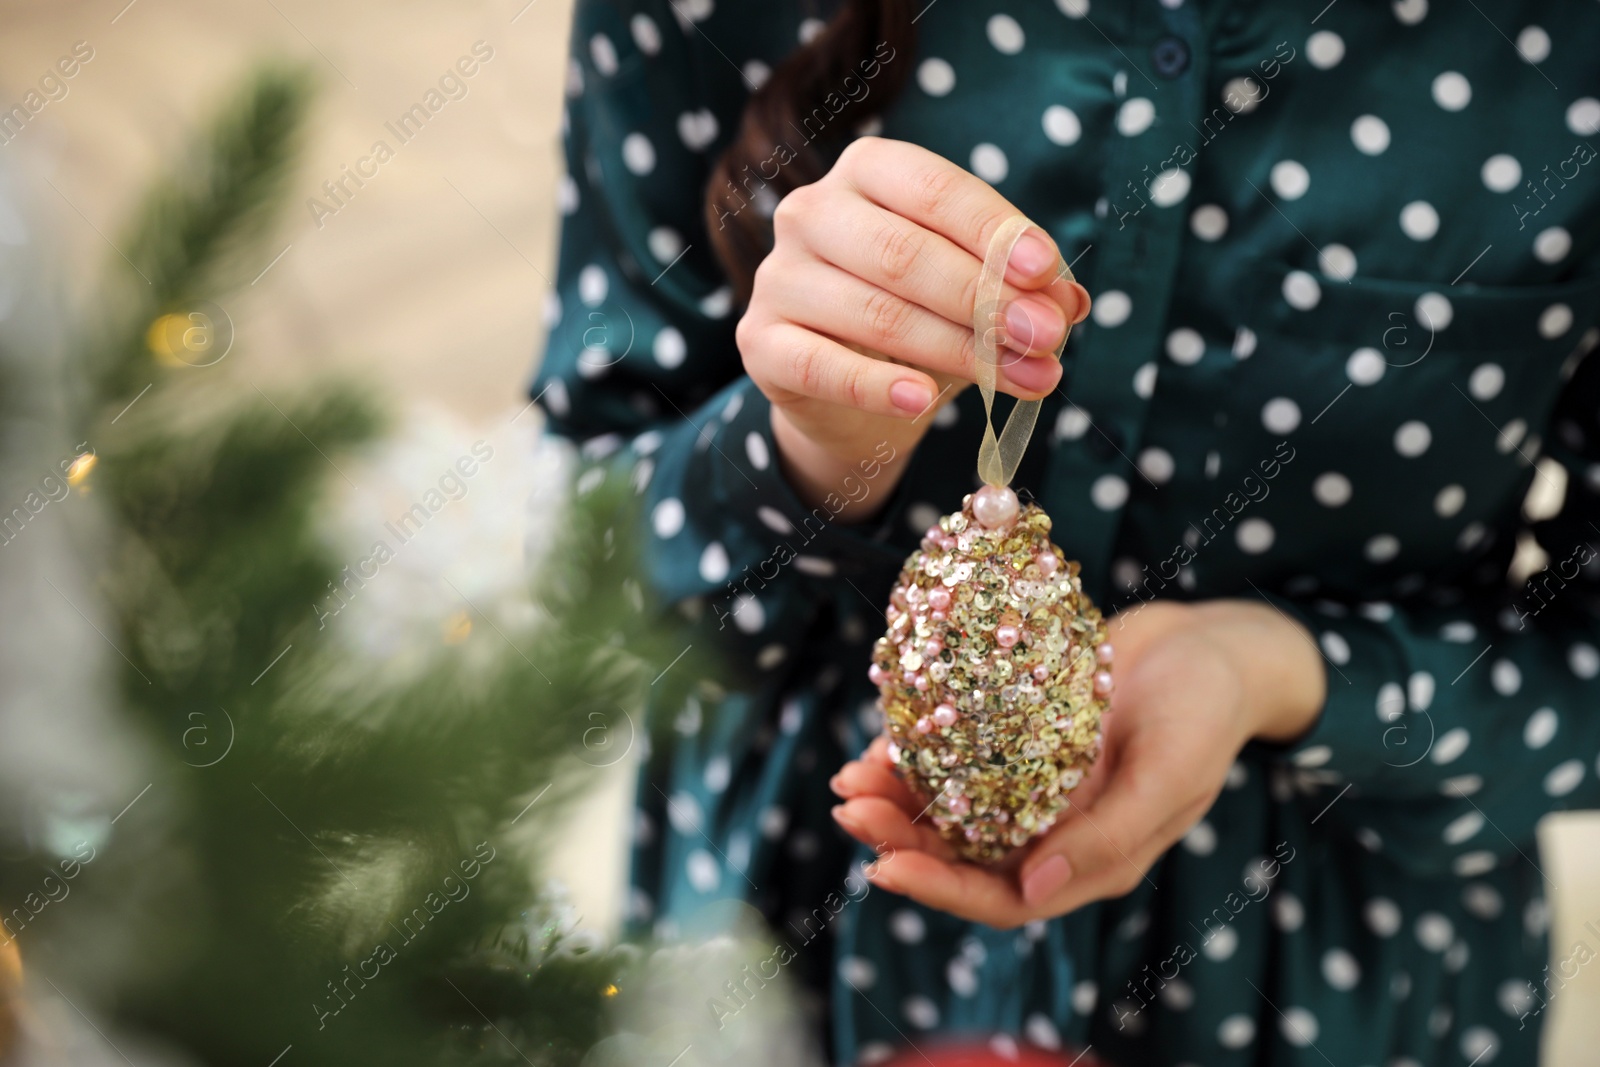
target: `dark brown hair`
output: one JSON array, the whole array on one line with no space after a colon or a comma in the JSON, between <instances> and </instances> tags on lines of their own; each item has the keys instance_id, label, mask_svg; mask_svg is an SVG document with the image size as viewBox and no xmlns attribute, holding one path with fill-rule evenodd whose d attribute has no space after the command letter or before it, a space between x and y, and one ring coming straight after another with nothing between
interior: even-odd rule
<instances>
[{"instance_id":1,"label":"dark brown hair","mask_svg":"<svg viewBox=\"0 0 1600 1067\"><path fill-rule=\"evenodd\" d=\"M746 102L737 136L715 164L706 189L704 211L711 242L741 307L748 302L756 268L772 246L771 211L784 193L822 178L860 124L883 110L905 84L916 43L912 0L842 0L839 10L820 33L786 57ZM870 90L857 99L848 95L849 80L871 82ZM837 111L827 105L830 99L845 102Z\"/></svg>"}]
</instances>

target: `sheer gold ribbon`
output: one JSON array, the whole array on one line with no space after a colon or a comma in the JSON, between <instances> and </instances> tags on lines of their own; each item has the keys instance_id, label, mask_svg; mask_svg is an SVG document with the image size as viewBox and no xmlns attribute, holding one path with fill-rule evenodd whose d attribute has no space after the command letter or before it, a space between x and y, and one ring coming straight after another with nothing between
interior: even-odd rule
<instances>
[{"instance_id":1,"label":"sheer gold ribbon","mask_svg":"<svg viewBox=\"0 0 1600 1067\"><path fill-rule=\"evenodd\" d=\"M1007 264L1015 244L1033 223L1020 213L1006 220L991 238L978 281L972 321L976 346L975 375L985 406L986 427L978 458L978 472L985 484L1003 487L1009 486L1031 437L1042 401L1018 399L997 437L993 422L993 409L1000 350L1006 339L1001 296ZM1075 282L1071 269L1057 254L1056 276ZM1068 324L1060 346L1053 353L1059 362L1072 324ZM1045 358L1034 356L1013 358Z\"/></svg>"}]
</instances>

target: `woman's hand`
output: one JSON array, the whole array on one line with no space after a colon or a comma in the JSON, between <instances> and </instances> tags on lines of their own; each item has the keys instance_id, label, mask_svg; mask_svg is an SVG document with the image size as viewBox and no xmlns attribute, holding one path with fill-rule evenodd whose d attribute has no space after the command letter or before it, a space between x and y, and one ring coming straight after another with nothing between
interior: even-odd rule
<instances>
[{"instance_id":1,"label":"woman's hand","mask_svg":"<svg viewBox=\"0 0 1600 1067\"><path fill-rule=\"evenodd\" d=\"M1105 728L1105 750L1054 829L1000 864L986 867L960 861L921 813L927 809L893 773L882 738L838 773L830 784L846 802L833 810L840 825L862 842L894 850L877 868L874 884L958 916L1001 928L1060 915L1093 901L1124 895L1138 885L1159 857L1210 808L1242 746L1252 738L1286 743L1311 727L1325 699L1323 666L1312 636L1270 605L1254 601L1212 601L1193 605L1153 602L1111 620L1117 682Z\"/></svg>"},{"instance_id":2,"label":"woman's hand","mask_svg":"<svg viewBox=\"0 0 1600 1067\"><path fill-rule=\"evenodd\" d=\"M866 136L850 144L823 179L792 191L778 204L773 221L775 244L755 273L751 301L735 333L747 373L773 404L773 433L786 471L802 498L814 503L837 490L841 479L888 442L896 455L874 484L892 489L935 411L975 379L972 319L978 277L990 237L1017 209L985 182L924 148L903 142ZM1040 398L1055 388L1062 370L1052 355L1072 323L1080 322L1090 309L1087 291L1057 275L1058 251L1044 231L1032 227L1012 250L996 326L1003 351L996 388L1021 398ZM886 492L846 507L845 519L855 519L876 508Z\"/></svg>"}]
</instances>

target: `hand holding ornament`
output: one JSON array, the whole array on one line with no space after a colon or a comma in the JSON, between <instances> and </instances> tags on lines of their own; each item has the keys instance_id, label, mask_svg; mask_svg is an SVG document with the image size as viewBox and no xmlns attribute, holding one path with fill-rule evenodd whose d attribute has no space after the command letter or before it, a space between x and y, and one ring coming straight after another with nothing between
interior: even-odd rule
<instances>
[{"instance_id":1,"label":"hand holding ornament","mask_svg":"<svg viewBox=\"0 0 1600 1067\"><path fill-rule=\"evenodd\" d=\"M1093 901L1124 895L1144 880L1149 868L1210 809L1242 747L1253 738L1285 744L1311 728L1325 698L1324 668L1310 633L1261 601L1217 600L1190 605L1155 601L1108 620L1108 633L1115 641L1117 682L1105 720L1104 750L1052 829L995 866L966 862L923 814L927 801L896 777L882 738L837 774L830 785L845 800L834 812L839 825L862 842L895 850L876 870L874 884L954 915L1002 928L1064 914Z\"/></svg>"},{"instance_id":2,"label":"hand holding ornament","mask_svg":"<svg viewBox=\"0 0 1600 1067\"><path fill-rule=\"evenodd\" d=\"M737 325L736 338L746 371L772 404L772 428L782 468L801 499L818 504L866 457L886 442L897 456L875 482L883 491L847 505L840 518L858 521L885 499L939 409L978 377L972 322L984 256L992 236L1018 210L986 182L919 145L865 136L851 143L823 178L786 194L773 214L774 245L755 274L751 302ZM1036 225L1025 234L1004 266L1004 284L989 310L1005 335L998 377L999 391L1028 399L1046 396L1061 379L1057 353L1069 327L1088 315L1088 292L1057 269L1061 260L1054 242Z\"/></svg>"},{"instance_id":3,"label":"hand holding ornament","mask_svg":"<svg viewBox=\"0 0 1600 1067\"><path fill-rule=\"evenodd\" d=\"M988 484L965 499L963 509L930 528L891 592L887 633L877 641L869 674L879 687L889 741L885 753L918 794L927 798L925 813L964 858L992 862L1051 827L1101 748L1100 722L1112 684L1104 621L1083 592L1076 564L1067 562L1048 537L1052 520L1035 504L1021 505L1012 489Z\"/></svg>"}]
</instances>

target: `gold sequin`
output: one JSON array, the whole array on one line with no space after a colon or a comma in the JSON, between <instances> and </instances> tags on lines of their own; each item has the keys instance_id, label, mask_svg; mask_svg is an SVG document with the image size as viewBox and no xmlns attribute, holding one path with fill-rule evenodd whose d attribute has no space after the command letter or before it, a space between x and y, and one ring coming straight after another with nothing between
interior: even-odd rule
<instances>
[{"instance_id":1,"label":"gold sequin","mask_svg":"<svg viewBox=\"0 0 1600 1067\"><path fill-rule=\"evenodd\" d=\"M1035 504L1026 504L1009 528L987 531L972 516L970 495L960 512L940 518L938 541L928 539L911 555L890 595L894 622L874 647L874 663L881 672L880 701L898 772L929 802L928 816L963 857L991 862L1051 827L1102 748L1101 721L1109 701L1095 692L1096 650L1106 639L1106 623L1081 589L1078 563L1066 560L1049 538L1051 519ZM928 593L936 589L950 593L944 619L937 618ZM942 704L957 711L953 724L940 726L933 717ZM1020 631L1014 645L1005 648L1001 625ZM943 643L936 657L920 651L931 638ZM1039 563L1042 553L1057 561L1049 578Z\"/></svg>"}]
</instances>

